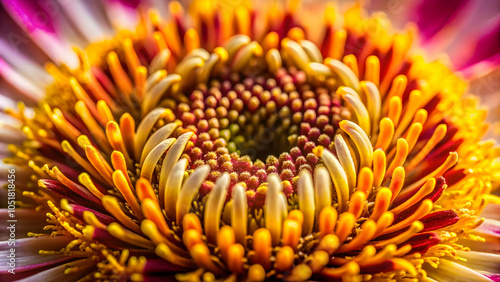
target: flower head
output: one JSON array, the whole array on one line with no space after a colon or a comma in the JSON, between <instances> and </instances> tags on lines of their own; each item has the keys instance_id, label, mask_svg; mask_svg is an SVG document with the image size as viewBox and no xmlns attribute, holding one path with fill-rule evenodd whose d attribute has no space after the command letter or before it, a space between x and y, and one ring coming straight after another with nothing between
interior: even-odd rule
<instances>
[{"instance_id":1,"label":"flower head","mask_svg":"<svg viewBox=\"0 0 500 282\"><path fill-rule=\"evenodd\" d=\"M9 145L10 156L3 161L28 176L18 183L18 191L27 199L18 204L48 217L43 230L31 229L25 244L33 244L40 257L22 270L38 279L64 273L67 279L119 280L124 279L174 278L181 281L243 280L256 281L283 279L289 281L348 279L445 279L455 271L464 271L473 279L489 279L475 270L498 273L498 266L480 264L481 259L499 260L498 255L467 251L486 239L498 238L497 221L478 217L488 203L485 214L495 214L500 198L491 194L498 177L498 149L493 142L480 140L486 132L485 111L477 107L477 98L464 95L468 84L440 61L428 63L421 57L412 55L411 48L417 32L412 28L395 34L383 14L364 17L358 4L347 10L341 20L335 20L336 11L328 6L319 32L310 29L307 20L301 19L297 1L264 9L199 0L192 3L187 11L175 0L168 4L168 20L157 10L135 9L136 3L105 2L109 13L137 19L137 25L101 42L91 26L80 31L94 43L62 56L56 53L48 55L59 64L49 63L46 68L54 79L42 93L20 78L5 59L0 59L0 70L11 84L38 104L4 111L16 125L1 125L17 139L22 131L23 142ZM56 25L40 25L19 0L5 5L46 44L63 49L66 42L56 43Z\"/></svg>"}]
</instances>

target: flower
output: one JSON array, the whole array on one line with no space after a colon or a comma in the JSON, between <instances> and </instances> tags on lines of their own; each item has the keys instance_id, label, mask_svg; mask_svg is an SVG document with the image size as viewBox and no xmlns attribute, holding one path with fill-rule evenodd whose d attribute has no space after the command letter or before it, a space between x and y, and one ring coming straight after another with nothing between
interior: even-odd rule
<instances>
[{"instance_id":1,"label":"flower","mask_svg":"<svg viewBox=\"0 0 500 282\"><path fill-rule=\"evenodd\" d=\"M58 279L121 280L176 279L182 281L242 280L257 281L283 279L287 281L326 280L448 280L461 271L468 280L487 281L498 278L498 250L487 249L498 245L498 212L500 198L492 194L498 179L500 149L482 138L486 131L485 114L475 97L464 95L468 84L440 60L429 63L411 53L417 33L414 28L394 33L384 15L376 13L365 18L361 5L355 5L344 13L341 26L335 21L336 11L328 6L320 30L311 30L299 14L297 1L267 9L253 9L248 3L195 1L186 12L178 1L169 2L167 21L159 11L131 1L108 1L101 3L108 17L93 13L81 2L44 7L40 11L22 1L10 1L4 6L53 62L45 66L53 80L18 53L0 60L0 73L21 97L17 109L4 109L2 128L10 155L3 162L15 167L17 192L24 197L17 212L19 228L29 236L16 239L17 275L33 280ZM420 29L425 40L440 31L445 23L424 21ZM472 57L462 65L466 73L483 65L484 56ZM48 16L61 10L70 15L77 30L66 30L67 17ZM65 37L84 47L69 53ZM458 1L457 7L446 12L450 19L466 1ZM126 27L112 37L107 18L115 28ZM26 63L26 71L13 64L12 57ZM8 241L1 244L2 258L8 252Z\"/></svg>"}]
</instances>

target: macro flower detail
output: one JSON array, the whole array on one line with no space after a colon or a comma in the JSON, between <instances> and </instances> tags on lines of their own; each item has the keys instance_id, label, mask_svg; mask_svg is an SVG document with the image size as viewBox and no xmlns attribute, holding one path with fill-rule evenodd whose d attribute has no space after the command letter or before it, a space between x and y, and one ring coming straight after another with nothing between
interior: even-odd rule
<instances>
[{"instance_id":1,"label":"macro flower detail","mask_svg":"<svg viewBox=\"0 0 500 282\"><path fill-rule=\"evenodd\" d=\"M58 28L45 24L43 28L29 18L30 10L18 0L4 5L42 41L41 46L56 44L46 68L53 80L41 90L17 74L7 59L0 58L0 73L11 86L24 94L26 103L4 110L2 129L11 133L1 140L9 146L5 164L15 167L18 174L17 190L24 200L18 203L18 215L34 225L26 230L28 237L16 240L24 260L15 272L27 279L101 280L256 281L321 281L350 280L448 281L460 272L468 281L495 281L499 276L500 254L487 250L486 243L498 248L500 198L491 192L497 188L500 151L493 141L481 140L487 129L485 111L479 107L477 98L467 94L467 82L440 61L429 62L411 52L419 33L412 27L396 33L381 13L366 16L358 3L339 15L332 6L325 9L320 31L312 31L300 16L299 1L263 10L243 3L234 7L200 0L185 8L177 1L168 2L168 13L127 1L105 1L108 13L137 19L137 23L109 37L105 28L97 34L99 20L80 31L92 44L61 55L66 43L57 40ZM32 72L34 76L45 82L46 74ZM68 14L80 9L65 6ZM2 257L8 243L1 242ZM80 19L90 17L85 11Z\"/></svg>"}]
</instances>

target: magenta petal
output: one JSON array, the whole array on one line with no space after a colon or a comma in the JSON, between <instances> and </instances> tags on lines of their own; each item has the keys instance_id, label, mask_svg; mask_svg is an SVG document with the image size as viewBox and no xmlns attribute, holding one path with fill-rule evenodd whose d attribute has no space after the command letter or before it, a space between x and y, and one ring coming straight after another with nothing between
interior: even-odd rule
<instances>
[{"instance_id":1,"label":"magenta petal","mask_svg":"<svg viewBox=\"0 0 500 282\"><path fill-rule=\"evenodd\" d=\"M452 1L446 0L421 0L416 9L414 19L418 27L424 41L431 39L434 36L449 23L456 18L458 14L472 2L469 0L456 0Z\"/></svg>"},{"instance_id":2,"label":"magenta petal","mask_svg":"<svg viewBox=\"0 0 500 282\"><path fill-rule=\"evenodd\" d=\"M3 3L11 15L21 21L30 32L40 29L49 32L54 32L54 24L53 19L56 15L58 10L60 14L59 6L54 6L54 3L51 1L36 1L14 0L8 0Z\"/></svg>"},{"instance_id":3,"label":"magenta petal","mask_svg":"<svg viewBox=\"0 0 500 282\"><path fill-rule=\"evenodd\" d=\"M500 63L500 56L499 58L500 50L500 16L497 16L481 33L476 39L473 44L475 46L469 58L459 65L459 69L464 69L471 66L481 62L486 61L492 63Z\"/></svg>"},{"instance_id":4,"label":"magenta petal","mask_svg":"<svg viewBox=\"0 0 500 282\"><path fill-rule=\"evenodd\" d=\"M16 272L23 272L41 268L50 265L54 265L71 259L74 257L63 255L40 255L38 250L47 250L58 251L65 247L68 243L74 239L73 237L67 237L63 236L51 237L45 237L17 239L14 246L8 241L0 242L0 255L3 259L10 255L10 248L15 248L16 264ZM2 263L0 267L0 274L7 273L7 265Z\"/></svg>"},{"instance_id":5,"label":"magenta petal","mask_svg":"<svg viewBox=\"0 0 500 282\"><path fill-rule=\"evenodd\" d=\"M126 7L133 8L135 9L141 2L140 0L110 0L108 1L118 3Z\"/></svg>"}]
</instances>

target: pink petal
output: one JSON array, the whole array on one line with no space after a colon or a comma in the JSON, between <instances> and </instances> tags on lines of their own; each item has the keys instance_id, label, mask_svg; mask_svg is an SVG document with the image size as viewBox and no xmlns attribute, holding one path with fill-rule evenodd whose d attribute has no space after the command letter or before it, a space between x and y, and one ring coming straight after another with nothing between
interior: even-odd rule
<instances>
[{"instance_id":1,"label":"pink petal","mask_svg":"<svg viewBox=\"0 0 500 282\"><path fill-rule=\"evenodd\" d=\"M445 0L423 0L418 3L414 16L414 20L418 27L423 40L426 41L430 39L445 27L452 21L457 18L464 9L467 8L471 1L469 0L457 0L453 1Z\"/></svg>"},{"instance_id":2,"label":"pink petal","mask_svg":"<svg viewBox=\"0 0 500 282\"><path fill-rule=\"evenodd\" d=\"M74 239L73 237L59 236L55 237L43 236L45 237L33 238L27 238L15 240L15 245L9 244L9 241L4 241L0 242L0 257L3 259L10 255L10 249L15 247L16 265L16 272L22 272L44 267L46 266L56 264L73 258L65 255L40 255L38 250L47 250L58 251L65 247L68 243ZM8 266L3 263L0 266L0 274L8 272Z\"/></svg>"}]
</instances>

